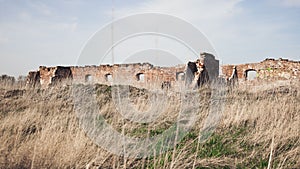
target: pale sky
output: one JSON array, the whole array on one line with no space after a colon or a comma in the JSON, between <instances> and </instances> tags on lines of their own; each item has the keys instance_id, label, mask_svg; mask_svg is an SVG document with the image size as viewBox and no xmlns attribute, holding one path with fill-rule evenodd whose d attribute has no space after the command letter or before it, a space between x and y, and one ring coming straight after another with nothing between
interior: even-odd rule
<instances>
[{"instance_id":1,"label":"pale sky","mask_svg":"<svg viewBox=\"0 0 300 169\"><path fill-rule=\"evenodd\" d=\"M78 57L82 48L91 36L102 27L112 21L112 9L114 6L114 19L138 13L149 12L161 13L175 16L187 21L197 27L209 40L216 50L217 57L222 64L232 64L261 61L268 57L275 58L281 57L296 60L300 60L300 0L143 0L114 0L114 4L111 0L50 0L46 1L40 0L0 0L0 74L6 74L16 76L21 75L25 75L31 70L37 70L40 65L50 66L61 65L76 65Z\"/></svg>"}]
</instances>

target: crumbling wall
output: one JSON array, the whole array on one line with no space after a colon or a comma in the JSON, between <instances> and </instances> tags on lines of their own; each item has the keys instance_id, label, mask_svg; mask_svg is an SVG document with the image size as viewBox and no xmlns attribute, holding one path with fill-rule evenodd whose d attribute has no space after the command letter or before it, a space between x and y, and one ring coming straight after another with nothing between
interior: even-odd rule
<instances>
[{"instance_id":1,"label":"crumbling wall","mask_svg":"<svg viewBox=\"0 0 300 169\"><path fill-rule=\"evenodd\" d=\"M188 86L192 85L192 84L195 80L195 78L196 74L200 73L198 71L197 64L194 62L188 62L187 65L186 72L186 76L185 85Z\"/></svg>"},{"instance_id":2,"label":"crumbling wall","mask_svg":"<svg viewBox=\"0 0 300 169\"><path fill-rule=\"evenodd\" d=\"M216 58L212 55L207 53L201 53L200 55L200 59L198 59L194 62L188 62L186 68L186 86L190 88L196 88L212 81L218 78L219 74L219 61L215 59Z\"/></svg>"},{"instance_id":3,"label":"crumbling wall","mask_svg":"<svg viewBox=\"0 0 300 169\"><path fill-rule=\"evenodd\" d=\"M116 84L121 83L132 83L136 81L137 81L136 75L140 73L145 73L150 70L153 66L150 64L144 63L146 64L125 64L105 65L95 66L75 67L71 67L74 82L77 83L85 83L87 82L92 83L96 83L107 84L108 85L112 83ZM86 77L91 76L91 81L87 81ZM112 79L110 81L108 78L109 74L110 75Z\"/></svg>"},{"instance_id":4,"label":"crumbling wall","mask_svg":"<svg viewBox=\"0 0 300 169\"><path fill-rule=\"evenodd\" d=\"M63 81L71 79L69 80L72 80L73 79L72 72L70 67L67 67L57 66L51 81L52 83L52 84L56 85L54 84L61 83Z\"/></svg>"},{"instance_id":5,"label":"crumbling wall","mask_svg":"<svg viewBox=\"0 0 300 169\"><path fill-rule=\"evenodd\" d=\"M172 84L176 79L176 73L180 72L184 72L185 66L183 65L180 66L167 68L163 67L155 67L148 63L138 63L134 64L125 64L105 65L95 66L75 67L71 67L73 78L74 83L98 83L110 85L111 84L116 84L131 85L139 87L148 88L159 88L163 82L169 82ZM109 75L112 79L107 79Z\"/></svg>"},{"instance_id":6,"label":"crumbling wall","mask_svg":"<svg viewBox=\"0 0 300 169\"><path fill-rule=\"evenodd\" d=\"M186 77L187 75L186 82L186 87L191 88L196 88L200 86L204 85L204 84L209 82L209 74L206 68L203 63L199 60L195 61L197 62L188 62L186 70Z\"/></svg>"},{"instance_id":7,"label":"crumbling wall","mask_svg":"<svg viewBox=\"0 0 300 169\"><path fill-rule=\"evenodd\" d=\"M201 63L205 66L205 70L206 69L211 81L219 77L219 60L216 60L214 55L207 53L201 53L200 56Z\"/></svg>"},{"instance_id":8,"label":"crumbling wall","mask_svg":"<svg viewBox=\"0 0 300 169\"><path fill-rule=\"evenodd\" d=\"M186 65L180 65L172 67L164 67L154 66L148 63L119 64L94 66L78 66L64 67L60 66L54 67L50 67L40 66L39 71L35 72L30 72L28 76L28 84L40 83L42 87L46 87L66 79L72 79L72 83L96 83L109 85L114 84L130 85L142 88L155 89L163 88L166 86L169 88L180 88L187 85L195 87L207 82L210 80L218 77L219 67L219 61L215 60L214 56L206 53L202 53L200 58L194 62L190 62ZM192 63L194 66L190 72Z\"/></svg>"},{"instance_id":9,"label":"crumbling wall","mask_svg":"<svg viewBox=\"0 0 300 169\"><path fill-rule=\"evenodd\" d=\"M40 86L40 72L38 71L30 71L28 74L26 81L26 85L30 87L33 87Z\"/></svg>"},{"instance_id":10,"label":"crumbling wall","mask_svg":"<svg viewBox=\"0 0 300 169\"><path fill-rule=\"evenodd\" d=\"M237 78L241 81L245 81L249 80L248 73L250 71L255 71L256 73L256 77L254 77L258 80L281 80L296 79L300 79L300 71L299 73L300 65L300 61L290 61L286 59L277 59L279 60L271 59L267 59L259 63L252 63L236 65L226 65L222 66L222 73L228 80L231 76L235 66L236 70L236 74Z\"/></svg>"},{"instance_id":11,"label":"crumbling wall","mask_svg":"<svg viewBox=\"0 0 300 169\"><path fill-rule=\"evenodd\" d=\"M233 66L232 71L232 72L231 76L226 79L227 81L228 86L232 88L237 86L238 84L238 74L236 66Z\"/></svg>"},{"instance_id":12,"label":"crumbling wall","mask_svg":"<svg viewBox=\"0 0 300 169\"><path fill-rule=\"evenodd\" d=\"M56 67L50 67L40 66L39 69L40 79L40 83L42 87L46 87L52 83L52 79L55 75L55 73Z\"/></svg>"},{"instance_id":13,"label":"crumbling wall","mask_svg":"<svg viewBox=\"0 0 300 169\"><path fill-rule=\"evenodd\" d=\"M44 88L45 87L47 87L51 85L54 85L61 82L61 81L69 79L73 79L72 76L72 74L71 67L65 67L61 66L51 67L40 66L38 71L33 71L29 72L27 77L26 84L27 86L31 87L40 86Z\"/></svg>"},{"instance_id":14,"label":"crumbling wall","mask_svg":"<svg viewBox=\"0 0 300 169\"><path fill-rule=\"evenodd\" d=\"M167 88L181 89L182 87L195 88L207 83L211 82L219 77L219 62L213 55L206 53L201 53L200 58L195 61L191 61L184 65L180 65L173 67L162 67L154 66L148 63L121 64L92 66L78 66L64 67L60 66L54 67L50 67L40 66L39 70L35 72L29 72L27 79L27 85L32 86L41 85L42 87L46 87L66 79L71 79L73 83L97 83L110 85L115 84L130 85L142 88L152 89ZM252 63L236 65L226 65L222 66L223 77L230 86L235 86L239 80L241 82L249 80L248 73L250 71L256 72L256 80L270 80L293 79L300 79L300 61L290 61L286 59L267 59L259 63Z\"/></svg>"}]
</instances>

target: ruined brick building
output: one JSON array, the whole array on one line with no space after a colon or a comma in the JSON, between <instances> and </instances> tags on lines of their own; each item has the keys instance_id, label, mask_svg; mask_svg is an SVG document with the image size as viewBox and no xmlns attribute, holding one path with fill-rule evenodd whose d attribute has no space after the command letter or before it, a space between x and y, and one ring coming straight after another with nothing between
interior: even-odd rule
<instances>
[{"instance_id":1,"label":"ruined brick building","mask_svg":"<svg viewBox=\"0 0 300 169\"><path fill-rule=\"evenodd\" d=\"M27 79L27 84L30 86L36 86L47 87L65 80L70 80L74 83L82 83L84 84L91 83L108 84L106 85L115 84L130 85L143 88L152 89L162 88L166 87L179 88L183 86L188 86L193 88L207 81L210 81L218 77L219 73L219 62L213 55L206 53L202 53L200 58L194 62L190 62L185 65L179 65L172 67L164 67L154 66L148 63L118 64L110 65L88 66L73 66L65 67L61 66L51 67L40 66L38 71L29 72Z\"/></svg>"},{"instance_id":2,"label":"ruined brick building","mask_svg":"<svg viewBox=\"0 0 300 169\"><path fill-rule=\"evenodd\" d=\"M236 79L240 82L243 82L255 79L255 80L260 81L265 81L283 80L296 79L300 79L300 61L291 61L287 59L281 59L281 58L277 60L273 59L265 59L264 61L257 63L253 63L234 65L223 65L222 68L222 72L225 78L228 79Z\"/></svg>"},{"instance_id":3,"label":"ruined brick building","mask_svg":"<svg viewBox=\"0 0 300 169\"><path fill-rule=\"evenodd\" d=\"M73 66L65 67L61 66L51 67L40 66L38 71L29 72L27 79L27 85L32 86L36 86L47 87L58 83L65 80L69 80L73 83L91 84L96 83L109 85L114 84L131 85L137 87L151 89L167 88L178 89L184 87L195 88L204 84L215 80L222 79L228 82L233 83L241 82L249 80L249 72L256 72L255 79L269 79L273 80L284 79L300 79L300 73L298 72L300 68L300 61L291 61L283 59L276 60L274 59L267 59L259 63L255 63L235 65L223 65L221 68L223 74L219 75L219 62L213 55L206 53L201 53L200 58L195 61L191 61L186 64L174 66L175 67L161 67L146 63L120 64L92 66Z\"/></svg>"}]
</instances>

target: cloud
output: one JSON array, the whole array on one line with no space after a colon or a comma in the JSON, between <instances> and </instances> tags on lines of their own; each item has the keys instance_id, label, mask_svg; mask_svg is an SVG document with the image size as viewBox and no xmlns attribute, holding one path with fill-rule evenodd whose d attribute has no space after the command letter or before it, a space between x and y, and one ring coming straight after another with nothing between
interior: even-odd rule
<instances>
[{"instance_id":1,"label":"cloud","mask_svg":"<svg viewBox=\"0 0 300 169\"><path fill-rule=\"evenodd\" d=\"M189 21L197 22L198 21L213 21L217 20L220 21L224 19L229 18L234 15L240 12L240 8L236 5L243 0L188 0L190 1L182 0L171 0L173 1L165 0L154 0L152 1L148 1L141 3L135 8L130 7L130 6L119 9L116 9L115 15L118 17L134 13L155 12L160 13L164 13L180 17ZM108 14L111 14L109 10Z\"/></svg>"}]
</instances>

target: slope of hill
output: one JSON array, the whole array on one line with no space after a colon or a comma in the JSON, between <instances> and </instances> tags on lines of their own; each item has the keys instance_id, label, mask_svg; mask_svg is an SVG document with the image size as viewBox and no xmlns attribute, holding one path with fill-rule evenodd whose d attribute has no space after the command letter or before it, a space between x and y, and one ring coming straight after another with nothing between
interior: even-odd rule
<instances>
[{"instance_id":1,"label":"slope of hill","mask_svg":"<svg viewBox=\"0 0 300 169\"><path fill-rule=\"evenodd\" d=\"M202 88L194 92L202 93L203 106L200 110L201 117L181 141L168 151L148 157L133 159L115 155L96 145L85 133L80 126L74 111L74 99L72 93L75 86L65 85L53 87L46 89L31 89L13 86L1 86L0 93L0 168L82 168L86 167L95 168L214 168L268 168L300 168L300 82L294 83L284 86L253 91L240 89L228 90L224 97L225 103L222 116L214 133L204 142L199 141L199 134L203 125L203 121L209 110L209 101L210 91L206 88ZM117 131L132 137L145 138L161 134L166 129L176 120L180 100L175 97L176 93L168 93L167 108L163 115L153 123L134 123L123 119L115 109L111 94L113 87L102 85L93 85L94 93L100 106L99 111L108 123L112 125ZM132 103L142 110L148 108L147 100L154 94L149 91L130 87L130 96Z\"/></svg>"}]
</instances>

